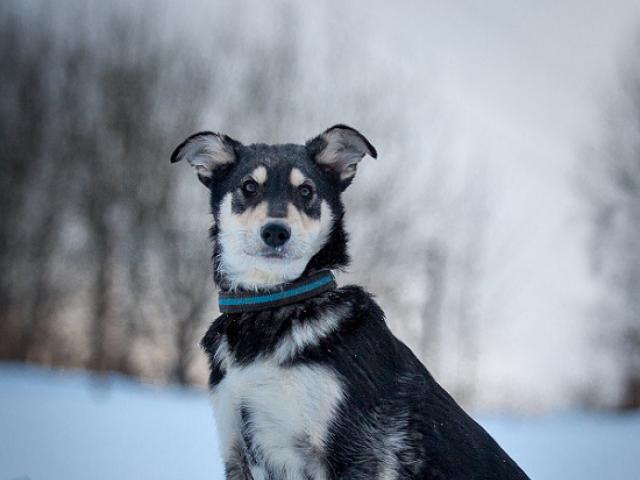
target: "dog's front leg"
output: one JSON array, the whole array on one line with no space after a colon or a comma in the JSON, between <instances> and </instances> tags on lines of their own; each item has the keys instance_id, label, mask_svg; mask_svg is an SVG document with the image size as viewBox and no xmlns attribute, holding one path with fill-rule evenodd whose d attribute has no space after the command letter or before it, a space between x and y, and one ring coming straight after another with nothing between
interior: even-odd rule
<instances>
[{"instance_id":1,"label":"dog's front leg","mask_svg":"<svg viewBox=\"0 0 640 480\"><path fill-rule=\"evenodd\" d=\"M226 480L254 480L250 470L245 456L240 448L235 448L232 457L225 460L225 476Z\"/></svg>"},{"instance_id":2,"label":"dog's front leg","mask_svg":"<svg viewBox=\"0 0 640 480\"><path fill-rule=\"evenodd\" d=\"M246 464L247 463L235 464L231 464L227 463L225 466L225 476L226 480L253 480L251 473Z\"/></svg>"},{"instance_id":3,"label":"dog's front leg","mask_svg":"<svg viewBox=\"0 0 640 480\"><path fill-rule=\"evenodd\" d=\"M226 480L253 480L253 477L245 461L240 463L225 463L225 476Z\"/></svg>"}]
</instances>

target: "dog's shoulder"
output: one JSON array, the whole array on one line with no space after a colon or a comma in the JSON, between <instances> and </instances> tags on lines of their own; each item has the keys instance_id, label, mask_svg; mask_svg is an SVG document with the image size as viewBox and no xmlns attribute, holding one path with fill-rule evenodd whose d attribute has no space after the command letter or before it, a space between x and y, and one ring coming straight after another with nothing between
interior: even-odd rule
<instances>
[{"instance_id":1,"label":"dog's shoulder","mask_svg":"<svg viewBox=\"0 0 640 480\"><path fill-rule=\"evenodd\" d=\"M209 355L213 355L217 349L221 340L225 325L228 315L222 314L213 321L208 328L204 336L200 342L200 347Z\"/></svg>"},{"instance_id":2,"label":"dog's shoulder","mask_svg":"<svg viewBox=\"0 0 640 480\"><path fill-rule=\"evenodd\" d=\"M200 347L204 350L208 357L209 361L210 371L209 382L211 386L215 385L220 382L224 376L226 368L226 358L228 349L224 333L226 326L229 321L229 316L223 313L213 321L207 330L204 336L200 342Z\"/></svg>"}]
</instances>

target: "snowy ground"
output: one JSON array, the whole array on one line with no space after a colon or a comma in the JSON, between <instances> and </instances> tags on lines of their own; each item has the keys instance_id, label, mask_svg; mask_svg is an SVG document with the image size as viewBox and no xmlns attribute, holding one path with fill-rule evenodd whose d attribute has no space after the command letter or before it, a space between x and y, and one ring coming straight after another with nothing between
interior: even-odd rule
<instances>
[{"instance_id":1,"label":"snowy ground","mask_svg":"<svg viewBox=\"0 0 640 480\"><path fill-rule=\"evenodd\" d=\"M0 364L0 480L147 479L223 479L212 417L207 394L201 391L148 386L118 377L98 380L83 373L51 372L33 367ZM527 419L480 417L480 421L526 470L533 479L640 480L640 415L563 414Z\"/></svg>"}]
</instances>

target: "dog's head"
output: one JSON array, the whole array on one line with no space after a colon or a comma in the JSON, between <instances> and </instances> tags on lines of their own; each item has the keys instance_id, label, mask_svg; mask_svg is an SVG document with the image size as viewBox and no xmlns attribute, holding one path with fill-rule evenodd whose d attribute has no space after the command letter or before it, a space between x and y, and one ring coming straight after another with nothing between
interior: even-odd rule
<instances>
[{"instance_id":1,"label":"dog's head","mask_svg":"<svg viewBox=\"0 0 640 480\"><path fill-rule=\"evenodd\" d=\"M225 135L203 131L187 138L172 154L171 161L176 162L185 159L195 169L199 179L210 191L210 202L214 220L212 235L214 246L214 280L226 288L260 289L295 280L304 273L323 268L341 268L347 265L346 238L342 225L343 213L341 194L352 181L358 164L365 155L377 156L376 150L364 136L354 129L344 125L335 125L303 145L290 144L280 145L253 144L247 146Z\"/></svg>"}]
</instances>

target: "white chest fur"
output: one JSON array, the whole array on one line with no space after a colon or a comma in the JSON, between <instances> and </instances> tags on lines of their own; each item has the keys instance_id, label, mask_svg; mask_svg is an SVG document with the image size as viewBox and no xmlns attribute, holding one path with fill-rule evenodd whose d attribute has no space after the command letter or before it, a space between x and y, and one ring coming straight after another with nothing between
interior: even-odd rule
<instances>
[{"instance_id":1,"label":"white chest fur","mask_svg":"<svg viewBox=\"0 0 640 480\"><path fill-rule=\"evenodd\" d=\"M250 465L254 479L259 480L266 477L265 463L283 478L308 478L321 479L326 478L325 468L321 460L325 445L329 425L342 396L342 389L337 378L329 369L316 365L305 365L284 367L272 359L256 361L246 366L233 365L226 361L226 376L212 391L212 397L215 417L225 460L231 460L235 449L248 447L241 431L248 428L251 441L259 453L258 465ZM249 422L242 419L242 410L248 413Z\"/></svg>"}]
</instances>

